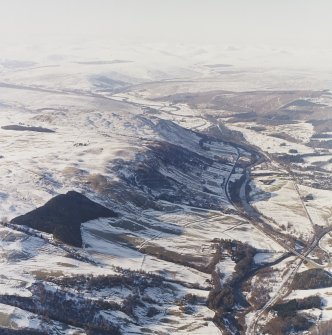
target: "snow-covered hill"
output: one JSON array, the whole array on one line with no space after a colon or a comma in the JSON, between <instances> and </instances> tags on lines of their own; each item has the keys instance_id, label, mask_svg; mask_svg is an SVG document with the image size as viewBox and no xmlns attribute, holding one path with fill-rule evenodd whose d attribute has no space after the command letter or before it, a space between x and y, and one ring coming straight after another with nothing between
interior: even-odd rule
<instances>
[{"instance_id":1,"label":"snow-covered hill","mask_svg":"<svg viewBox=\"0 0 332 335\"><path fill-rule=\"evenodd\" d=\"M330 156L330 93L315 89L320 82L308 84L302 80L303 73L290 74L292 91L280 91L282 82L270 69L258 71L229 64L229 59L216 51L179 47L170 51L165 47L143 48L100 49L98 59L84 50L70 49L62 55L56 55L55 51L25 54L21 59L5 59L1 62L0 99L0 231L1 263L0 290L0 329L23 334L240 334L268 326L277 314L271 308L292 290L291 280L312 266L330 271ZM290 297L304 296L299 287L294 289ZM294 114L289 120L281 117L290 111ZM312 291L326 299L326 291ZM315 116L315 120L308 119L308 110ZM330 319L327 307L323 319ZM94 208L92 217L87 209Z\"/></svg>"}]
</instances>

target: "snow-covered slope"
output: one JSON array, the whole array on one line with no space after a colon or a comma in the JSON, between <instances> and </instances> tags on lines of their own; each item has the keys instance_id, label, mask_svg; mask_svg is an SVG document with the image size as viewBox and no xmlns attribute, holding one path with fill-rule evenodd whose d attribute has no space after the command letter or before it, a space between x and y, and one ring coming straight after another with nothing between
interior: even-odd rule
<instances>
[{"instance_id":1,"label":"snow-covered slope","mask_svg":"<svg viewBox=\"0 0 332 335\"><path fill-rule=\"evenodd\" d=\"M316 157L324 152L311 143L320 125L302 118L291 122L268 124L266 118L246 119L249 107L269 116L305 94L319 107L315 116L329 110L329 93L303 91L287 94L278 91L250 93L228 92L233 88L266 89L272 82L277 87L280 83L267 69L260 73L238 67L233 71L226 60L221 62L222 53L178 47L171 52L163 47L119 48L112 53L107 47L99 49L98 59L91 51L70 49L62 55L42 52L35 57L30 54L18 60L2 60L0 87L0 236L1 257L0 296L1 328L20 330L22 334L92 334L241 334L254 323L261 310L270 312L261 319L269 322L273 313L263 307L281 295L284 283L297 273L300 251L304 253L316 234L324 233L308 264L314 267L323 250L322 263L329 272L329 230L331 208L329 204L330 188L319 190L314 182L324 183L329 178L326 159L317 178L300 167L297 161L286 164L291 148L312 168ZM39 216L38 223L14 219L31 211L47 213L47 201L71 191L80 193L115 213L71 222L81 228L70 232L80 234L75 248L59 229L59 221ZM79 210L75 207L59 206L54 213ZM70 213L59 218L67 221L78 217ZM275 133L290 133L291 138L278 138ZM40 229L44 219L53 229ZM302 113L298 101L292 111ZM269 72L264 84L258 79ZM301 82L298 76L292 76L295 82Z\"/></svg>"}]
</instances>

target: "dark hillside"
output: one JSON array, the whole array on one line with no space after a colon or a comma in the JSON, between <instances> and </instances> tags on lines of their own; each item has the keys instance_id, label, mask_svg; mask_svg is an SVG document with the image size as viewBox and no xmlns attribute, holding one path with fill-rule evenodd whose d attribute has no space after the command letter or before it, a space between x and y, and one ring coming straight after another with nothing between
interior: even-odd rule
<instances>
[{"instance_id":1,"label":"dark hillside","mask_svg":"<svg viewBox=\"0 0 332 335\"><path fill-rule=\"evenodd\" d=\"M109 209L99 204L92 201L83 195L74 191L67 192L69 193L59 195L53 198L44 205L24 215L14 218L10 223L21 225L25 225L30 227L47 233L52 233L56 239L57 238L65 243L78 247L82 247L82 241L80 229L82 223L91 220L103 217L115 217L116 213Z\"/></svg>"}]
</instances>

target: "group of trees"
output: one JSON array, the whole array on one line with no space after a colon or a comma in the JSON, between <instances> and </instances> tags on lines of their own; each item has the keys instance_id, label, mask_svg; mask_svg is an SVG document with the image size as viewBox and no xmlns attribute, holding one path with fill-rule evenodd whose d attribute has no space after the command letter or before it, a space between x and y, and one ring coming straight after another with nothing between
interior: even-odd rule
<instances>
[{"instance_id":1,"label":"group of trees","mask_svg":"<svg viewBox=\"0 0 332 335\"><path fill-rule=\"evenodd\" d=\"M329 321L324 321L319 323L315 326L313 328L310 332L309 334L312 335L331 335L332 324L332 320L327 320Z\"/></svg>"},{"instance_id":2,"label":"group of trees","mask_svg":"<svg viewBox=\"0 0 332 335\"><path fill-rule=\"evenodd\" d=\"M316 308L320 309L322 305L322 302L320 297L316 296L312 296L302 299L293 299L288 301L288 302L277 304L272 307L272 310L276 311L278 315L279 316L284 317L291 316L296 314L298 310L304 310L309 309Z\"/></svg>"},{"instance_id":3,"label":"group of trees","mask_svg":"<svg viewBox=\"0 0 332 335\"><path fill-rule=\"evenodd\" d=\"M157 275L140 271L124 270L119 267L115 269L120 273L118 274L104 275L100 275L96 276L91 274L87 275L77 275L70 277L53 277L51 276L47 277L47 281L54 283L62 287L73 288L77 288L83 290L94 290L117 287L138 288L142 291L148 287L159 287L163 285L164 281L162 277Z\"/></svg>"},{"instance_id":4,"label":"group of trees","mask_svg":"<svg viewBox=\"0 0 332 335\"><path fill-rule=\"evenodd\" d=\"M253 260L256 250L247 244L231 240L222 240L218 245L216 255L215 257L222 261L224 255L229 255L236 264L231 278L221 286L219 273L215 271L212 274L214 288L210 293L208 299L208 306L215 311L214 321L228 335L229 327L233 327L236 329L242 329L241 325L237 324L237 320L235 318L236 311L239 306L247 303L242 296L241 288L242 282L253 266ZM227 322L227 327L224 326Z\"/></svg>"},{"instance_id":5,"label":"group of trees","mask_svg":"<svg viewBox=\"0 0 332 335\"><path fill-rule=\"evenodd\" d=\"M35 283L32 287L32 300L33 312L67 324L79 327L85 329L89 329L94 331L107 332L111 334L117 335L121 334L117 326L113 324L99 313L104 310L120 310L121 306L114 302L105 301L101 299L97 300L88 298L84 296L57 289L50 289L42 283Z\"/></svg>"},{"instance_id":6,"label":"group of trees","mask_svg":"<svg viewBox=\"0 0 332 335\"><path fill-rule=\"evenodd\" d=\"M263 330L263 334L276 335L286 335L306 331L312 327L314 323L309 317L302 315L294 314L296 315L282 317L278 316L270 320L265 326Z\"/></svg>"},{"instance_id":7,"label":"group of trees","mask_svg":"<svg viewBox=\"0 0 332 335\"><path fill-rule=\"evenodd\" d=\"M293 283L293 290L300 289L304 290L309 289L314 289L332 287L332 277L330 273L322 269L316 268L312 269L310 269L296 274Z\"/></svg>"},{"instance_id":8,"label":"group of trees","mask_svg":"<svg viewBox=\"0 0 332 335\"><path fill-rule=\"evenodd\" d=\"M321 297L317 296L312 296L302 299L293 299L289 301L272 306L271 310L275 311L278 314L268 322L264 328L265 332L272 335L291 334L295 332L301 332L309 330L315 323L310 316L303 313L298 314L298 310L306 310L314 308L320 309L322 305Z\"/></svg>"},{"instance_id":9,"label":"group of trees","mask_svg":"<svg viewBox=\"0 0 332 335\"><path fill-rule=\"evenodd\" d=\"M89 330L89 334L105 334L120 335L121 333L117 326L112 323L99 312L105 310L121 310L121 306L116 303L102 300L97 300L88 298L82 295L72 293L59 289L53 287L49 289L44 283L38 282L31 286L32 297L23 297L12 295L0 295L0 303L14 306L38 315L44 318L61 322L65 324ZM29 334L28 332L23 334Z\"/></svg>"}]
</instances>

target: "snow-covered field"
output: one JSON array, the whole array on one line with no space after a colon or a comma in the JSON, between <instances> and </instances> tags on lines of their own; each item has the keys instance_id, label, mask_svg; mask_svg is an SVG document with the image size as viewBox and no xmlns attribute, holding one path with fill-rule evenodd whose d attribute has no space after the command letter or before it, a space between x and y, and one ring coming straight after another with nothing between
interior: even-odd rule
<instances>
[{"instance_id":1,"label":"snow-covered field","mask_svg":"<svg viewBox=\"0 0 332 335\"><path fill-rule=\"evenodd\" d=\"M0 327L42 329L49 334L85 334L84 325L70 322L50 314L48 322L24 300L57 292L77 304L88 301L91 307L98 300L117 304L116 308L99 308L96 314L103 322L118 326L124 334L222 334L213 318L215 312L206 305L213 286L209 264L220 277L220 286L226 286L236 274L235 268L237 261L229 255L215 261L216 247L220 240L236 240L256 249L251 266L264 268L267 263L277 262L272 268L273 277L254 273L249 281L254 291L245 293L247 299L256 306L252 292L266 288L266 299L274 298L290 270L295 268L295 256L277 261L286 250L283 245L248 218L229 192L241 180L249 166L252 171L249 194L252 206L262 215L271 220L271 227L277 232L306 243L312 239L316 225L327 228L331 223L331 190L313 187L290 175L285 167L273 161L275 155L304 155L303 167L312 168L318 162L324 162L324 173L329 170L330 152L308 145L315 132L313 123L301 121L266 126L265 130L254 130L259 125L252 121L228 123L234 113L223 109L215 110L209 105L204 106L168 100L167 95L224 90L233 91L319 87L320 81L310 83L301 81L303 74L290 75L289 87L281 87L285 81L272 70L245 69L240 61L230 73L220 73L206 64L218 64L219 58L210 58L194 48L185 50L180 47L171 54L160 48L117 48L109 57L109 51L105 46L96 60L92 54L71 50L60 58L43 52L27 65L18 61L11 67L2 59L0 70L0 215L2 223L0 230L1 275L0 280ZM115 218L102 218L86 222L81 227L84 248L78 249L59 244L51 235L6 225L7 221L41 206L54 196L75 190L120 214ZM114 280L110 286L87 288L78 278L92 275L101 281L106 275ZM247 143L240 146L240 140L221 128L221 122L230 129L242 133ZM331 252L330 238L327 234L318 244L323 250ZM254 165L255 158L254 149L266 154L265 163ZM331 105L327 95L310 101L317 103ZM329 318L328 292L321 292L327 300L324 318ZM60 281L77 277L77 286ZM279 133L288 133L292 139L277 138ZM39 283L45 283L45 292L40 288ZM309 195L313 196L307 202L302 199ZM300 169L301 163L290 167ZM118 284L118 276L125 282Z\"/></svg>"}]
</instances>

